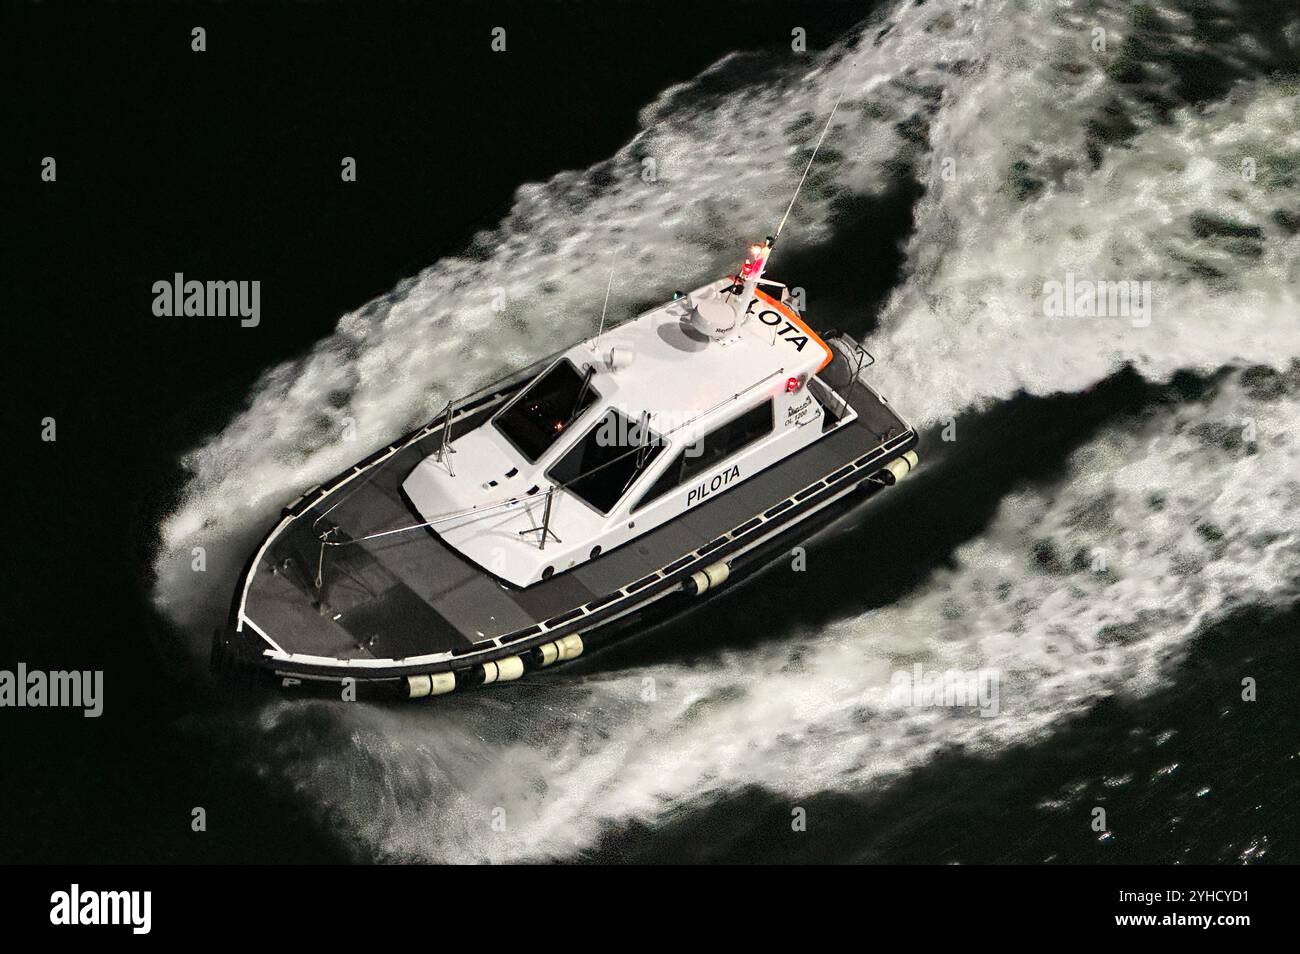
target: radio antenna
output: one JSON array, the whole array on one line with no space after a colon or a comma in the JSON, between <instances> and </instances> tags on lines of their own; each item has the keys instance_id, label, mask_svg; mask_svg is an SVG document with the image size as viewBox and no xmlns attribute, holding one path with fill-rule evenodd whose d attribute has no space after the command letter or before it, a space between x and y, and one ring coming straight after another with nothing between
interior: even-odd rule
<instances>
[{"instance_id":1,"label":"radio antenna","mask_svg":"<svg viewBox=\"0 0 1300 954\"><path fill-rule=\"evenodd\" d=\"M788 206L775 232L774 239L779 236L792 210L799 193L810 171L816 156L829 130L836 112L847 90L849 78L847 76L845 82L836 100L823 128ZM855 60L849 71L851 77L853 69L856 65Z\"/></svg>"},{"instance_id":2,"label":"radio antenna","mask_svg":"<svg viewBox=\"0 0 1300 954\"><path fill-rule=\"evenodd\" d=\"M599 348L600 338L603 333L603 328L605 321L607 308L609 300L616 267L617 257L617 253L611 253L611 265L608 282L597 335L595 341L595 349L599 354Z\"/></svg>"}]
</instances>

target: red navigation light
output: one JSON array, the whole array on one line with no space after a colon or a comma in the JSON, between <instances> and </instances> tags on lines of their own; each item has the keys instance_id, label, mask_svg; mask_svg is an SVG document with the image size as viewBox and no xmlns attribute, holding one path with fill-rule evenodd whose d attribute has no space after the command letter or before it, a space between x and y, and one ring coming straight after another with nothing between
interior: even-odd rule
<instances>
[{"instance_id":1,"label":"red navigation light","mask_svg":"<svg viewBox=\"0 0 1300 954\"><path fill-rule=\"evenodd\" d=\"M802 385L800 378L792 376L787 380L785 388L787 393L793 393L799 390Z\"/></svg>"},{"instance_id":2,"label":"red navigation light","mask_svg":"<svg viewBox=\"0 0 1300 954\"><path fill-rule=\"evenodd\" d=\"M748 278L759 272L765 262L766 252L766 247L757 244L751 246L749 250L749 254L741 269L741 277Z\"/></svg>"}]
</instances>

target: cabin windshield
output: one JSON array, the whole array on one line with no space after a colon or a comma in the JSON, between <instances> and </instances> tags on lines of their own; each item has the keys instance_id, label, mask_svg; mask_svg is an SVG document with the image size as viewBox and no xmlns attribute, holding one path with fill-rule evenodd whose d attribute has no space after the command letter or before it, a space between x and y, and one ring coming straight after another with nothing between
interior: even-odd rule
<instances>
[{"instance_id":1,"label":"cabin windshield","mask_svg":"<svg viewBox=\"0 0 1300 954\"><path fill-rule=\"evenodd\" d=\"M548 471L548 477L583 500L602 514L608 514L636 480L654 461L663 448L662 438L642 425L632 421L612 408Z\"/></svg>"},{"instance_id":2,"label":"cabin windshield","mask_svg":"<svg viewBox=\"0 0 1300 954\"><path fill-rule=\"evenodd\" d=\"M531 463L536 462L564 434L568 427L599 399L599 394L590 383L590 373L579 372L567 358L562 359L534 380L523 393L498 415L493 422L498 431Z\"/></svg>"}]
</instances>

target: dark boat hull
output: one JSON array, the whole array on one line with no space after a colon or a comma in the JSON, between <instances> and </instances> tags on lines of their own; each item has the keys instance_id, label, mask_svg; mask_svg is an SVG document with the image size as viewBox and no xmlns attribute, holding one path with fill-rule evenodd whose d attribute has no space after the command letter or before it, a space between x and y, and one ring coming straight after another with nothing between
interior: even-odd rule
<instances>
[{"instance_id":1,"label":"dark boat hull","mask_svg":"<svg viewBox=\"0 0 1300 954\"><path fill-rule=\"evenodd\" d=\"M515 589L464 559L426 528L330 552L319 544L325 526L382 528L412 521L400 487L406 473L441 445L442 425L429 424L291 504L250 562L236 597L230 629L217 635L212 652L215 669L253 670L284 688L391 698L442 694L518 677L526 670L547 667L690 608L706 594L730 587L892 482L900 461L917 443L916 434L867 385L855 380L843 392L858 416L836 424L805 452L774 465L614 551L542 583ZM509 383L467 407L449 424L453 433L479 425L518 385Z\"/></svg>"},{"instance_id":2,"label":"dark boat hull","mask_svg":"<svg viewBox=\"0 0 1300 954\"><path fill-rule=\"evenodd\" d=\"M579 630L585 649L583 655L693 611L704 601L724 595L772 565L774 560L861 506L886 486L865 480L818 507L810 499L807 513L792 522L729 562L730 572L725 585L702 594L688 592L679 582L664 594L649 598L602 622L589 623L588 628ZM212 659L213 670L224 678L269 686L306 695L339 697L347 676L317 668L269 664L259 657L259 641L229 629L214 636ZM383 676L355 681L356 698L365 700L405 700L410 698L407 676ZM466 679L456 689L474 688L476 680ZM563 666L568 660L551 664L547 670ZM568 633L548 634L552 640ZM529 669L543 668L532 664Z\"/></svg>"}]
</instances>

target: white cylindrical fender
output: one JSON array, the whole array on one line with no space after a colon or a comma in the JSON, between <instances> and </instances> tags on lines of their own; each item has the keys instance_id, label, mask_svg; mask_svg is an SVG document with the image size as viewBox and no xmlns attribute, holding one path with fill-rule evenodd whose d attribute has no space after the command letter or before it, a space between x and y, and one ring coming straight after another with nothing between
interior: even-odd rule
<instances>
[{"instance_id":1,"label":"white cylindrical fender","mask_svg":"<svg viewBox=\"0 0 1300 954\"><path fill-rule=\"evenodd\" d=\"M699 595L724 583L729 576L729 564L724 561L720 561L692 574L685 583L686 588L695 595Z\"/></svg>"},{"instance_id":2,"label":"white cylindrical fender","mask_svg":"<svg viewBox=\"0 0 1300 954\"><path fill-rule=\"evenodd\" d=\"M536 649L540 658L535 657L535 661L539 662L542 667L576 658L582 654L585 648L581 636L575 632L556 641L544 644Z\"/></svg>"},{"instance_id":3,"label":"white cylindrical fender","mask_svg":"<svg viewBox=\"0 0 1300 954\"><path fill-rule=\"evenodd\" d=\"M903 455L902 457L908 461L909 469L915 469L919 464L919 457L915 450L910 450Z\"/></svg>"},{"instance_id":4,"label":"white cylindrical fender","mask_svg":"<svg viewBox=\"0 0 1300 954\"><path fill-rule=\"evenodd\" d=\"M881 478L887 485L892 485L903 479L910 471L911 467L909 462L901 456L891 461L884 467L880 473Z\"/></svg>"},{"instance_id":5,"label":"white cylindrical fender","mask_svg":"<svg viewBox=\"0 0 1300 954\"><path fill-rule=\"evenodd\" d=\"M419 698L444 694L451 692L455 687L455 675L451 672L436 673L407 676L408 692L408 698Z\"/></svg>"},{"instance_id":6,"label":"white cylindrical fender","mask_svg":"<svg viewBox=\"0 0 1300 954\"><path fill-rule=\"evenodd\" d=\"M559 661L566 661L576 658L582 654L584 650L584 644L580 635L575 632L564 637L558 641L559 651Z\"/></svg>"},{"instance_id":7,"label":"white cylindrical fender","mask_svg":"<svg viewBox=\"0 0 1300 954\"><path fill-rule=\"evenodd\" d=\"M452 692L456 687L456 678L453 672L448 671L446 672L434 673L430 675L431 685L430 696L436 696Z\"/></svg>"},{"instance_id":8,"label":"white cylindrical fender","mask_svg":"<svg viewBox=\"0 0 1300 954\"><path fill-rule=\"evenodd\" d=\"M524 664L521 656L510 656L496 661L484 663L482 667L484 676L483 684L488 685L496 682L509 681L520 678L524 672Z\"/></svg>"}]
</instances>

